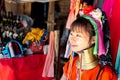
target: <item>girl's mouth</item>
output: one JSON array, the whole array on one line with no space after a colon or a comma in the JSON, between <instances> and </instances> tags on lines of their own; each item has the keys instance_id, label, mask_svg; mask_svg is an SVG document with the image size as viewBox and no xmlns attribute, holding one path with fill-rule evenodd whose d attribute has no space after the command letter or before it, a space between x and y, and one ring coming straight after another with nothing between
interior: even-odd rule
<instances>
[{"instance_id":1,"label":"girl's mouth","mask_svg":"<svg viewBox=\"0 0 120 80\"><path fill-rule=\"evenodd\" d=\"M77 45L70 45L73 47L77 47Z\"/></svg>"}]
</instances>

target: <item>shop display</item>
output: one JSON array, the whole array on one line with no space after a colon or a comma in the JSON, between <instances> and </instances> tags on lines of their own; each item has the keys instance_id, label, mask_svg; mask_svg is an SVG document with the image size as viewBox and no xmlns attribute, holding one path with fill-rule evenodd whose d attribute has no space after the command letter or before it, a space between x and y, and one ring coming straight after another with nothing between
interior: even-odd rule
<instances>
[{"instance_id":1,"label":"shop display","mask_svg":"<svg viewBox=\"0 0 120 80\"><path fill-rule=\"evenodd\" d=\"M1 53L7 57L11 58L12 57L16 57L18 56L15 56L16 52L16 50L20 50L20 53L21 51L23 55L29 54L27 50L31 50L31 53L39 53L39 52L43 54L44 53L43 51L43 47L45 44L45 37L48 33L48 30L37 28L32 28L33 22L34 22L31 17L30 17L26 15L13 15L13 13L11 12L2 12L1 18L0 29L1 36L0 37L1 41L0 43ZM17 46L19 46L19 48L15 47L10 47L10 45L15 45L11 43L17 43ZM12 56L12 53L13 53L15 54ZM6 51L5 49L7 49L7 53ZM12 50L12 52L10 51Z\"/></svg>"}]
</instances>

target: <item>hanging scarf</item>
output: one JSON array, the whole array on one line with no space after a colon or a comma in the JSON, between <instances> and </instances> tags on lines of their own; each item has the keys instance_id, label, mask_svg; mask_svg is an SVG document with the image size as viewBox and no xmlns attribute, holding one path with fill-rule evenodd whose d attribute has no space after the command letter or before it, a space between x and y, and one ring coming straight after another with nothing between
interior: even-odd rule
<instances>
[{"instance_id":1,"label":"hanging scarf","mask_svg":"<svg viewBox=\"0 0 120 80\"><path fill-rule=\"evenodd\" d=\"M112 59L113 65L115 65L116 55L117 57L118 46L120 38L120 9L118 8L120 5L120 0L115 0L114 3L113 8L111 13L110 24L110 29L111 43L111 47Z\"/></svg>"},{"instance_id":2,"label":"hanging scarf","mask_svg":"<svg viewBox=\"0 0 120 80\"><path fill-rule=\"evenodd\" d=\"M80 0L71 0L70 9L67 21L66 26L67 29L70 29L71 23L75 20L76 16L77 15L79 10Z\"/></svg>"},{"instance_id":3,"label":"hanging scarf","mask_svg":"<svg viewBox=\"0 0 120 80\"><path fill-rule=\"evenodd\" d=\"M50 33L50 39L48 52L45 62L45 64L43 70L42 76L45 77L54 77L54 53L55 55L54 50L54 32L52 30Z\"/></svg>"}]
</instances>

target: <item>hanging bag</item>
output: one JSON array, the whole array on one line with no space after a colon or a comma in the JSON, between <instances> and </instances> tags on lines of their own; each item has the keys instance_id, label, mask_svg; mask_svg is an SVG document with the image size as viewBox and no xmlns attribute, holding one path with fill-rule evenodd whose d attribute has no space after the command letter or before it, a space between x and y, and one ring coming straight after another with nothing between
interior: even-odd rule
<instances>
[{"instance_id":1,"label":"hanging bag","mask_svg":"<svg viewBox=\"0 0 120 80\"><path fill-rule=\"evenodd\" d=\"M21 57L23 55L23 51L22 46L18 41L14 40L10 40L6 45L5 48L6 49L2 51L3 55L7 55L8 58L19 57Z\"/></svg>"}]
</instances>

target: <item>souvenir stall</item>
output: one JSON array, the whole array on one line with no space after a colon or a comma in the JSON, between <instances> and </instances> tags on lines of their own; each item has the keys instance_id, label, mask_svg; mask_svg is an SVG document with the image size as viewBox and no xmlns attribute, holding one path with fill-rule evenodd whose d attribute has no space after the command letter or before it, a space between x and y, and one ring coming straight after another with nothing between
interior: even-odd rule
<instances>
[{"instance_id":1,"label":"souvenir stall","mask_svg":"<svg viewBox=\"0 0 120 80\"><path fill-rule=\"evenodd\" d=\"M46 21L47 25L47 29L41 28L43 29L37 28L32 28L32 26L34 22L32 18L27 15L19 15L15 12L11 12L14 11L12 8L17 8L16 5L13 5L10 11L8 9L8 12L1 12L1 23L0 27L1 31L0 42L0 47L1 51L0 58L0 80L51 80L55 77L54 74L54 57L56 58L58 55L58 46L59 42L58 38L59 36L59 32L58 30L54 30L55 23L54 20L54 2L57 0L7 0L3 1L6 2L16 4L33 2L37 2L44 3L48 2L49 4L48 16L48 20ZM57 40L55 43L55 39ZM30 10L27 11L30 12ZM25 8L23 11L24 12ZM56 35L57 37L54 36ZM48 41L48 45L47 43Z\"/></svg>"}]
</instances>

